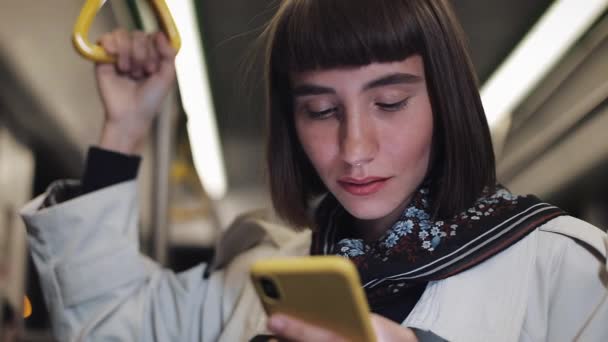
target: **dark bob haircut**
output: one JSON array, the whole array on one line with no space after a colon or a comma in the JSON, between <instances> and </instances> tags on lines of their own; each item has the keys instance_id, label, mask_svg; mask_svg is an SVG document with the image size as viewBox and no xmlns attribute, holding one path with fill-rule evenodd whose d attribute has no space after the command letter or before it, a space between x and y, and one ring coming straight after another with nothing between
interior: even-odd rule
<instances>
[{"instance_id":1,"label":"dark bob haircut","mask_svg":"<svg viewBox=\"0 0 608 342\"><path fill-rule=\"evenodd\" d=\"M266 40L266 59L267 103L269 115L267 158L271 196L277 214L296 227L311 226L310 202L327 191L300 145L295 130L292 97L290 89L290 73L303 71L362 66L376 62L391 62L403 60L412 55L420 55L423 59L428 91L434 118L432 156L426 178L429 183L433 210L436 218L448 218L470 206L485 188L493 188L496 181L494 157L489 129L479 95L477 81L466 47L464 35L447 1L440 0L284 0L263 35Z\"/></svg>"}]
</instances>

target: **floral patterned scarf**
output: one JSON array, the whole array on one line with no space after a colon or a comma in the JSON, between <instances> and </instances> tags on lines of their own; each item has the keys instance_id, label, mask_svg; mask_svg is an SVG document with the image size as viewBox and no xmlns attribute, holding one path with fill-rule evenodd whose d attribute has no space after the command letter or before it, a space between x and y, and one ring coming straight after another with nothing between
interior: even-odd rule
<instances>
[{"instance_id":1,"label":"floral patterned scarf","mask_svg":"<svg viewBox=\"0 0 608 342\"><path fill-rule=\"evenodd\" d=\"M541 225L555 217L566 214L561 209L543 202L533 196L515 196L500 185L492 192L487 191L468 209L447 220L433 220L430 214L429 193L428 188L422 187L417 191L397 222L379 239L371 243L353 237L348 223L353 219L331 194L322 201L317 211L317 222L319 229L313 233L311 255L341 255L353 261L357 268L372 311L398 321L405 319L422 293L428 281L444 279L473 267L512 245Z\"/></svg>"}]
</instances>

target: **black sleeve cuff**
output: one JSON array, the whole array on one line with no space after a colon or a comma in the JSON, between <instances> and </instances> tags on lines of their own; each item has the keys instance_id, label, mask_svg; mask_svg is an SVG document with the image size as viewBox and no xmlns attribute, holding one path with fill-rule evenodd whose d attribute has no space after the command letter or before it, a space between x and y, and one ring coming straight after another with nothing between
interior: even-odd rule
<instances>
[{"instance_id":1,"label":"black sleeve cuff","mask_svg":"<svg viewBox=\"0 0 608 342\"><path fill-rule=\"evenodd\" d=\"M137 156L133 156L111 151L96 147L90 147L88 152L84 174L82 180L82 194L86 194L118 183L135 179L137 175L141 158Z\"/></svg>"}]
</instances>

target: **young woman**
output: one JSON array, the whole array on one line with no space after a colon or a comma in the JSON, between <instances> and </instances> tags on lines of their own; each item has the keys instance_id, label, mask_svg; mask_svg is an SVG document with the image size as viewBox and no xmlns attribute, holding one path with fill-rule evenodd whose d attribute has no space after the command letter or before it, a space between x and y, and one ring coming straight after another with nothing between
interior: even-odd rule
<instances>
[{"instance_id":1,"label":"young woman","mask_svg":"<svg viewBox=\"0 0 608 342\"><path fill-rule=\"evenodd\" d=\"M177 275L162 269L139 254L136 235L137 210L134 179L138 162L137 149L174 77L174 53L163 36L118 31L101 38L105 49L119 58L116 64L97 65L96 74L107 117L99 147L90 149L83 183L59 182L23 209L32 249L53 321L54 332L59 340L184 341L241 341L269 331L280 338L297 341L333 341L341 339L333 333L286 316L265 317L247 276L252 260L272 255L338 254L351 259L358 268L373 313L372 319L380 341L515 341L608 340L608 330L601 324L608 319L608 304L605 233L532 196L515 196L496 183L494 160L489 131L460 28L444 0L284 0L265 32L269 122L268 163L272 198L277 213L293 227L309 227L297 233L258 215L239 218L219 241L214 262Z\"/></svg>"}]
</instances>

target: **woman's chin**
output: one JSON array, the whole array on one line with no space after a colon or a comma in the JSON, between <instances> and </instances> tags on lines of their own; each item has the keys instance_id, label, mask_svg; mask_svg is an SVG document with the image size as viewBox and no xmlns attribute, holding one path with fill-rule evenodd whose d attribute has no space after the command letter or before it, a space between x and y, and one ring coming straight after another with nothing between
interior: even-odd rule
<instances>
[{"instance_id":1,"label":"woman's chin","mask_svg":"<svg viewBox=\"0 0 608 342\"><path fill-rule=\"evenodd\" d=\"M350 215L359 220L378 220L389 216L397 219L405 208L408 201L407 199L403 199L398 196L377 196L364 198L345 193L336 193L334 194L342 206Z\"/></svg>"},{"instance_id":2,"label":"woman's chin","mask_svg":"<svg viewBox=\"0 0 608 342\"><path fill-rule=\"evenodd\" d=\"M361 220L376 220L384 217L390 214L393 208L387 205L383 205L380 203L352 203L352 200L346 203L342 203L343 207L355 218Z\"/></svg>"}]
</instances>

